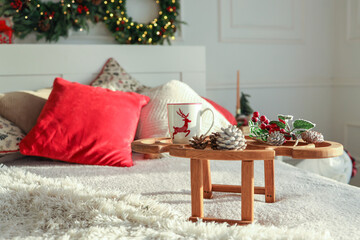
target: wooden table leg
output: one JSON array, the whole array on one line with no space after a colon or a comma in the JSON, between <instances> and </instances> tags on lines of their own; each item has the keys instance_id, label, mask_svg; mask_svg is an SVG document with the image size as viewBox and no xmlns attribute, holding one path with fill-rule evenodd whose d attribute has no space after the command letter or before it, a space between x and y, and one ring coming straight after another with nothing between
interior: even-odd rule
<instances>
[{"instance_id":1,"label":"wooden table leg","mask_svg":"<svg viewBox=\"0 0 360 240\"><path fill-rule=\"evenodd\" d=\"M275 179L274 172L274 159L270 160L264 160L264 164L265 184L265 202L270 203L276 202L275 201L275 192L274 177Z\"/></svg>"},{"instance_id":2,"label":"wooden table leg","mask_svg":"<svg viewBox=\"0 0 360 240\"><path fill-rule=\"evenodd\" d=\"M252 161L244 161L243 159L242 163L241 174L241 213L242 221L253 221L254 219L254 162Z\"/></svg>"},{"instance_id":3,"label":"wooden table leg","mask_svg":"<svg viewBox=\"0 0 360 240\"><path fill-rule=\"evenodd\" d=\"M203 169L203 178L204 194L204 198L209 199L210 199L213 197L212 190L211 176L210 165L210 161L205 159L203 161L202 159Z\"/></svg>"},{"instance_id":4,"label":"wooden table leg","mask_svg":"<svg viewBox=\"0 0 360 240\"><path fill-rule=\"evenodd\" d=\"M203 160L199 159L192 159L190 160L191 182L191 199L192 211L192 215L190 219L192 220L195 218L202 218L204 217L203 204L203 170L202 168Z\"/></svg>"}]
</instances>

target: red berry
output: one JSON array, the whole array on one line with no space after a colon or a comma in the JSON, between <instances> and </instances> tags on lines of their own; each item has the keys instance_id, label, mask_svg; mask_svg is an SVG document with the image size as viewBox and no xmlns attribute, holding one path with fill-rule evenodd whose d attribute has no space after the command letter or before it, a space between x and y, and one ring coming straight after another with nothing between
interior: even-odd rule
<instances>
[{"instance_id":1,"label":"red berry","mask_svg":"<svg viewBox=\"0 0 360 240\"><path fill-rule=\"evenodd\" d=\"M291 140L291 136L286 135L285 138L287 140Z\"/></svg>"},{"instance_id":2,"label":"red berry","mask_svg":"<svg viewBox=\"0 0 360 240\"><path fill-rule=\"evenodd\" d=\"M269 120L267 118L264 122L265 124L269 124Z\"/></svg>"},{"instance_id":3,"label":"red berry","mask_svg":"<svg viewBox=\"0 0 360 240\"><path fill-rule=\"evenodd\" d=\"M280 127L275 127L275 131L280 131Z\"/></svg>"},{"instance_id":4,"label":"red berry","mask_svg":"<svg viewBox=\"0 0 360 240\"><path fill-rule=\"evenodd\" d=\"M250 119L254 122L258 122L258 118L256 117L252 117L252 119Z\"/></svg>"},{"instance_id":5,"label":"red berry","mask_svg":"<svg viewBox=\"0 0 360 240\"><path fill-rule=\"evenodd\" d=\"M267 130L271 130L272 129L271 125L267 125L266 128Z\"/></svg>"},{"instance_id":6,"label":"red berry","mask_svg":"<svg viewBox=\"0 0 360 240\"><path fill-rule=\"evenodd\" d=\"M274 123L270 125L274 128L275 128L278 126Z\"/></svg>"},{"instance_id":7,"label":"red berry","mask_svg":"<svg viewBox=\"0 0 360 240\"><path fill-rule=\"evenodd\" d=\"M255 117L255 118L259 117L259 112L255 111L257 112L253 112L253 117Z\"/></svg>"},{"instance_id":8,"label":"red berry","mask_svg":"<svg viewBox=\"0 0 360 240\"><path fill-rule=\"evenodd\" d=\"M260 118L260 121L265 122L263 121L267 120L266 116L262 115Z\"/></svg>"},{"instance_id":9,"label":"red berry","mask_svg":"<svg viewBox=\"0 0 360 240\"><path fill-rule=\"evenodd\" d=\"M285 132L286 134L286 130L285 129L281 129L280 132L284 134Z\"/></svg>"},{"instance_id":10,"label":"red berry","mask_svg":"<svg viewBox=\"0 0 360 240\"><path fill-rule=\"evenodd\" d=\"M260 128L264 130L265 128L266 130L266 126L263 122L260 126Z\"/></svg>"}]
</instances>

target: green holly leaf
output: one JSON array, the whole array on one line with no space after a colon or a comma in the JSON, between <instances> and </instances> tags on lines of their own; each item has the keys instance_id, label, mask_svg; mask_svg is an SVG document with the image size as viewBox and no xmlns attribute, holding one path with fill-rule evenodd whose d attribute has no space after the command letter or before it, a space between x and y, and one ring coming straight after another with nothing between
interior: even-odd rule
<instances>
[{"instance_id":1,"label":"green holly leaf","mask_svg":"<svg viewBox=\"0 0 360 240\"><path fill-rule=\"evenodd\" d=\"M292 120L293 118L293 116L291 115L284 115L280 114L279 113L278 118L284 120L284 121L288 120Z\"/></svg>"},{"instance_id":2,"label":"green holly leaf","mask_svg":"<svg viewBox=\"0 0 360 240\"><path fill-rule=\"evenodd\" d=\"M275 124L282 129L284 129L286 125L283 123L279 121L271 121L270 124Z\"/></svg>"},{"instance_id":3,"label":"green holly leaf","mask_svg":"<svg viewBox=\"0 0 360 240\"><path fill-rule=\"evenodd\" d=\"M257 128L256 129L255 127L254 132L256 135L261 135L261 129Z\"/></svg>"},{"instance_id":4,"label":"green holly leaf","mask_svg":"<svg viewBox=\"0 0 360 240\"><path fill-rule=\"evenodd\" d=\"M316 125L313 123L309 121L301 119L297 120L296 119L293 123L293 127L296 129L304 129L308 130L314 128Z\"/></svg>"},{"instance_id":5,"label":"green holly leaf","mask_svg":"<svg viewBox=\"0 0 360 240\"><path fill-rule=\"evenodd\" d=\"M261 134L268 134L268 130L264 129L259 129L261 130Z\"/></svg>"}]
</instances>

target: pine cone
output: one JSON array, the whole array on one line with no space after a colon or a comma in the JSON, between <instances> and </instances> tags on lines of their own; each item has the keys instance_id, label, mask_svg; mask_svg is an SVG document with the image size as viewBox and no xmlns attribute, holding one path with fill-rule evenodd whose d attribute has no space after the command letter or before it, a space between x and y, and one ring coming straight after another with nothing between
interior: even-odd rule
<instances>
[{"instance_id":1,"label":"pine cone","mask_svg":"<svg viewBox=\"0 0 360 240\"><path fill-rule=\"evenodd\" d=\"M206 136L202 135L200 137L196 136L194 136L190 141L189 139L190 145L190 146L196 149L205 149L208 144L208 142L210 141L206 140Z\"/></svg>"},{"instance_id":2,"label":"pine cone","mask_svg":"<svg viewBox=\"0 0 360 240\"><path fill-rule=\"evenodd\" d=\"M39 28L42 32L47 32L50 28L51 27L50 23L46 23L46 21L44 20L40 20L38 24Z\"/></svg>"},{"instance_id":3,"label":"pine cone","mask_svg":"<svg viewBox=\"0 0 360 240\"><path fill-rule=\"evenodd\" d=\"M221 135L217 132L215 132L211 134L210 137L210 145L213 150L217 150L218 149L217 146L218 148L216 141L217 137L218 137Z\"/></svg>"},{"instance_id":4,"label":"pine cone","mask_svg":"<svg viewBox=\"0 0 360 240\"><path fill-rule=\"evenodd\" d=\"M324 141L324 138L322 134L318 132L314 131L307 131L302 133L301 132L301 137L305 142L310 143L319 143Z\"/></svg>"},{"instance_id":5,"label":"pine cone","mask_svg":"<svg viewBox=\"0 0 360 240\"><path fill-rule=\"evenodd\" d=\"M94 18L95 23L98 23L100 21L100 17L97 15L95 15Z\"/></svg>"},{"instance_id":6,"label":"pine cone","mask_svg":"<svg viewBox=\"0 0 360 240\"><path fill-rule=\"evenodd\" d=\"M270 133L270 134L267 140L267 143L271 145L278 146L282 145L286 140L283 134L278 131L274 132Z\"/></svg>"},{"instance_id":7,"label":"pine cone","mask_svg":"<svg viewBox=\"0 0 360 240\"><path fill-rule=\"evenodd\" d=\"M246 140L241 130L235 126L231 125L230 125L226 128L222 128L220 129L224 132L218 132L219 136L217 137L216 138L217 149L222 150L243 150L246 148L247 144L246 145Z\"/></svg>"}]
</instances>

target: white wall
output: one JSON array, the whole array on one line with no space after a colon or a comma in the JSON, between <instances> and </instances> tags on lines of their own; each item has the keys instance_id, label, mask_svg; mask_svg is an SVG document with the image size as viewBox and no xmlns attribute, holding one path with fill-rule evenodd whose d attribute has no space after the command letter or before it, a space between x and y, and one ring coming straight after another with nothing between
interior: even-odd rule
<instances>
[{"instance_id":1,"label":"white wall","mask_svg":"<svg viewBox=\"0 0 360 240\"><path fill-rule=\"evenodd\" d=\"M347 149L360 161L360 145L359 141L360 131L360 0L348 0L346 1L336 1L335 5L336 9L336 47L335 60L334 64L335 68L334 80L335 84L333 91L333 125L334 136L336 140L342 142Z\"/></svg>"},{"instance_id":2,"label":"white wall","mask_svg":"<svg viewBox=\"0 0 360 240\"><path fill-rule=\"evenodd\" d=\"M334 53L334 0L202 0L188 1L182 0L182 19L189 24L182 27L181 36L182 40L174 42L175 45L204 45L207 49L207 96L223 105L235 114L236 76L236 71L241 70L241 90L252 95L250 101L253 108L273 118L279 113L291 114L298 118L304 118L319 124L318 130L323 132L327 139L333 139L331 123L332 111L331 103L332 99L332 84ZM66 40L61 40L60 43L113 43L113 39L104 27L97 25L88 33L74 33ZM137 18L145 19L144 14L148 13L137 9L154 9L150 7L142 8L143 4L148 4L154 0L133 0L127 2L129 14ZM19 42L34 42L34 38L29 38ZM150 10L147 18L152 19L154 11Z\"/></svg>"},{"instance_id":3,"label":"white wall","mask_svg":"<svg viewBox=\"0 0 360 240\"><path fill-rule=\"evenodd\" d=\"M251 94L251 104L253 108L274 118L277 113L291 114L318 123L318 130L323 132L328 139L332 139L331 124L331 105L332 93L331 82L333 73L334 43L334 1L326 0L311 1L307 0L198 0L194 1L182 1L183 17L189 24L183 28L184 34L184 41L175 44L205 45L207 49L207 95L217 101L235 113L236 77L236 71L241 70L241 90Z\"/></svg>"}]
</instances>

